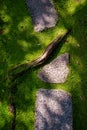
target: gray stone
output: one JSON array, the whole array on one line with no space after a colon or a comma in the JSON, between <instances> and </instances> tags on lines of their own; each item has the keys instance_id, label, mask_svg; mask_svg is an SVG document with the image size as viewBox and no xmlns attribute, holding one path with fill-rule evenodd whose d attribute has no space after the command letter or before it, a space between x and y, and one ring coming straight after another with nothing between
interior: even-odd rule
<instances>
[{"instance_id":1,"label":"gray stone","mask_svg":"<svg viewBox=\"0 0 87 130\"><path fill-rule=\"evenodd\" d=\"M26 0L28 8L29 8L30 12L34 25L34 30L37 32L41 31L47 28L54 27L55 26L58 19L58 16L53 4L52 0Z\"/></svg>"},{"instance_id":2,"label":"gray stone","mask_svg":"<svg viewBox=\"0 0 87 130\"><path fill-rule=\"evenodd\" d=\"M63 54L59 56L54 60L50 63L44 66L40 72L39 71L38 76L42 81L50 83L64 83L66 80L69 73L69 69L67 65L69 62L69 55L70 54L66 53L64 54Z\"/></svg>"},{"instance_id":3,"label":"gray stone","mask_svg":"<svg viewBox=\"0 0 87 130\"><path fill-rule=\"evenodd\" d=\"M63 90L52 90L40 89L37 93L36 105L35 118L35 126L34 124L35 130L73 130L72 125L72 104L71 95L67 92Z\"/></svg>"}]
</instances>

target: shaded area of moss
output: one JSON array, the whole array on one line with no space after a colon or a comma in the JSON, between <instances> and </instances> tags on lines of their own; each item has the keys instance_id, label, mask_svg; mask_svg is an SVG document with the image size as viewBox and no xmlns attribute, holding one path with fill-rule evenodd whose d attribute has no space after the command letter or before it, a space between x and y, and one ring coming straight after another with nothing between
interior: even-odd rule
<instances>
[{"instance_id":1,"label":"shaded area of moss","mask_svg":"<svg viewBox=\"0 0 87 130\"><path fill-rule=\"evenodd\" d=\"M42 53L45 48L49 43L51 41L59 34L63 33L67 28L72 28L72 32L71 33L60 47L56 51L54 55L52 55L52 59L50 59L50 61L59 55L65 52L69 52L70 56L70 66L69 64L70 71L70 75L69 75L66 83L64 84L49 84L41 82L37 77L37 74L39 70L39 68L31 70L25 75L19 79L18 80L17 90L15 87L16 94L15 92L14 96L14 101L15 99L17 113L16 118L16 130L24 129L25 130L33 130L34 126L34 115L35 107L36 91L40 88L45 88L49 89L52 88L57 89L61 89L59 88L66 90L72 94L73 112L73 124L74 130L86 130L87 128L87 110L87 86L87 59L87 28L86 30L87 22L87 14L86 16L87 8L87 4L86 0L79 1L67 0L59 0L61 1L54 0L54 3L59 14L59 21L56 26L55 28L46 30L46 31L39 33L35 33L33 30L33 25L27 8L25 2L25 0L22 1L20 0L12 2L11 0L0 0L1 6L0 4L0 62L0 93L1 91L0 98L0 129L7 130L11 129L10 128L10 124L12 119L12 116L8 109L9 101L9 89L10 81L5 82L4 80L8 74L8 70L13 66L30 61L35 59ZM1 31L2 29L3 31L2 33Z\"/></svg>"}]
</instances>

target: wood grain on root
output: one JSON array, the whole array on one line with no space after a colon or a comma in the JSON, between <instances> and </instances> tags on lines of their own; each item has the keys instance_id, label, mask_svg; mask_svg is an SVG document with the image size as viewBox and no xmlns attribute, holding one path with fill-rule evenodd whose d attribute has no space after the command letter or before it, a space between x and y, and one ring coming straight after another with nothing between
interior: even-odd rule
<instances>
[{"instance_id":1,"label":"wood grain on root","mask_svg":"<svg viewBox=\"0 0 87 130\"><path fill-rule=\"evenodd\" d=\"M16 78L23 75L31 68L33 68L43 64L44 63L45 63L52 53L58 45L60 42L61 44L61 42L67 35L67 33L68 35L71 30L67 30L69 31L66 31L63 35L59 36L50 43L46 48L44 52L40 57L35 60L31 62L19 65L15 66L14 68L10 69L9 73L15 78L13 78L15 81ZM22 70L18 72L17 70L20 69Z\"/></svg>"}]
</instances>

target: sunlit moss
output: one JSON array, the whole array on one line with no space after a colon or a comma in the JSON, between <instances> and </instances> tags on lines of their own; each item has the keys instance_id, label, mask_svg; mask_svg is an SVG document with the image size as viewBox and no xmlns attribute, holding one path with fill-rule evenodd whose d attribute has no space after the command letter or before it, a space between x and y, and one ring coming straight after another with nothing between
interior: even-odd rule
<instances>
[{"instance_id":1,"label":"sunlit moss","mask_svg":"<svg viewBox=\"0 0 87 130\"><path fill-rule=\"evenodd\" d=\"M20 40L18 40L18 44L23 47L24 50L28 48L30 45L29 43L28 45L28 42Z\"/></svg>"},{"instance_id":2,"label":"sunlit moss","mask_svg":"<svg viewBox=\"0 0 87 130\"><path fill-rule=\"evenodd\" d=\"M12 114L9 112L8 105L8 104L4 102L5 103L1 102L0 103L0 129L4 129L3 128L8 122L8 126L9 128L10 124L12 118Z\"/></svg>"},{"instance_id":3,"label":"sunlit moss","mask_svg":"<svg viewBox=\"0 0 87 130\"><path fill-rule=\"evenodd\" d=\"M66 30L71 29L71 31L60 46L56 49L55 54L52 54L49 60L46 64L54 59L59 55L66 52L70 53L70 61L69 65L70 72L67 79L66 83L62 84L51 84L45 83L40 80L37 75L40 68L42 67L29 70L25 75L18 80L18 84L17 89L15 95L16 108L17 112L16 119L16 130L33 130L34 128L35 103L36 99L36 94L39 88L54 89L62 89L67 91L71 93L72 97L73 109L73 114L74 130L86 130L87 126L87 89L87 33L87 4L86 0L53 0L53 1L58 12L58 20L57 24L54 28L48 29L38 33L34 32L33 22L32 21L28 10L24 0L13 1L9 0L1 0L0 11L0 26L1 24L0 31L0 93L1 91L0 98L0 129L10 130L5 124L9 124L12 119L12 116L8 109L9 91L8 81L4 87L5 82L1 81L8 75L8 69L9 69L19 64L29 62L39 57L44 51L47 45L52 41L58 36L64 33Z\"/></svg>"},{"instance_id":4,"label":"sunlit moss","mask_svg":"<svg viewBox=\"0 0 87 130\"><path fill-rule=\"evenodd\" d=\"M24 18L18 25L18 30L21 31L29 29L30 30L32 28L31 23L31 19L28 17L24 17Z\"/></svg>"}]
</instances>

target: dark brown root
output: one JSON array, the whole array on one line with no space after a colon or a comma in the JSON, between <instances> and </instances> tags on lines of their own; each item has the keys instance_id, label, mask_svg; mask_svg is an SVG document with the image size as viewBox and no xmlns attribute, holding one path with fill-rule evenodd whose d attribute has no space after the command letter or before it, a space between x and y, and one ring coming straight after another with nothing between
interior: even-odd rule
<instances>
[{"instance_id":1,"label":"dark brown root","mask_svg":"<svg viewBox=\"0 0 87 130\"><path fill-rule=\"evenodd\" d=\"M39 66L45 63L54 51L59 44L60 43L61 43L64 38L69 34L70 31L71 33L71 30L69 30L65 32L66 33L61 36L59 36L48 45L45 50L43 54L38 58L30 63L27 63L15 66L14 68L10 69L8 76L10 78L11 82L12 83L10 87L9 98L9 103L10 101L9 107L9 111L13 114L13 118L11 124L11 130L15 130L16 122L16 105L14 99L14 95L15 97L17 82L16 84L16 79L21 76L25 74L26 72L32 68L38 67ZM21 69L20 70L20 71L17 70ZM7 77L6 79L8 79Z\"/></svg>"},{"instance_id":2,"label":"dark brown root","mask_svg":"<svg viewBox=\"0 0 87 130\"><path fill-rule=\"evenodd\" d=\"M59 36L49 44L46 48L44 52L40 57L33 61L32 62L19 65L16 66L9 71L14 78L12 79L14 80L18 77L23 75L31 68L33 68L41 65L47 61L47 60L56 48L67 35L67 33L68 35L71 30L67 30L69 31L66 31L63 35ZM16 70L21 69L21 71L19 72Z\"/></svg>"}]
</instances>

